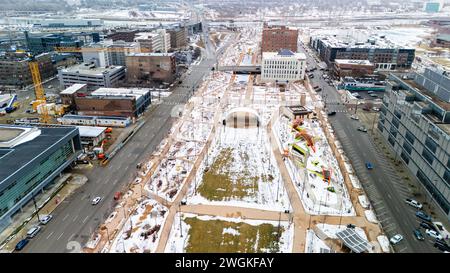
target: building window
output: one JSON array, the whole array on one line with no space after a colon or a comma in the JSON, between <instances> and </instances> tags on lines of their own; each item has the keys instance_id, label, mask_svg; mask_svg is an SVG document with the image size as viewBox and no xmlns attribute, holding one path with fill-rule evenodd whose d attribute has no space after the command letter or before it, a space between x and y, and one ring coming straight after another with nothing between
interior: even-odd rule
<instances>
[{"instance_id":1,"label":"building window","mask_svg":"<svg viewBox=\"0 0 450 273\"><path fill-rule=\"evenodd\" d=\"M409 165L409 156L403 152L401 153L401 157L407 165L408 163Z\"/></svg>"},{"instance_id":2,"label":"building window","mask_svg":"<svg viewBox=\"0 0 450 273\"><path fill-rule=\"evenodd\" d=\"M425 144L428 149L434 153L436 153L437 145L437 144L434 140L429 137L427 137L425 141Z\"/></svg>"},{"instance_id":3,"label":"building window","mask_svg":"<svg viewBox=\"0 0 450 273\"><path fill-rule=\"evenodd\" d=\"M398 130L399 126L399 121L395 116L392 120L392 125L394 125Z\"/></svg>"},{"instance_id":4,"label":"building window","mask_svg":"<svg viewBox=\"0 0 450 273\"><path fill-rule=\"evenodd\" d=\"M391 135L389 135L388 140L388 141L391 145L392 146L394 147L395 145L395 141L393 136Z\"/></svg>"},{"instance_id":5,"label":"building window","mask_svg":"<svg viewBox=\"0 0 450 273\"><path fill-rule=\"evenodd\" d=\"M394 114L398 119L401 119L402 115L398 110L396 110L395 109Z\"/></svg>"},{"instance_id":6,"label":"building window","mask_svg":"<svg viewBox=\"0 0 450 273\"><path fill-rule=\"evenodd\" d=\"M408 131L406 131L405 138L412 144L414 144L415 138L413 134Z\"/></svg>"},{"instance_id":7,"label":"building window","mask_svg":"<svg viewBox=\"0 0 450 273\"><path fill-rule=\"evenodd\" d=\"M434 156L426 149L424 149L422 153L423 158L424 158L431 166L434 160Z\"/></svg>"},{"instance_id":8,"label":"building window","mask_svg":"<svg viewBox=\"0 0 450 273\"><path fill-rule=\"evenodd\" d=\"M403 147L405 151L409 154L411 154L412 150L412 146L406 142L404 142Z\"/></svg>"},{"instance_id":9,"label":"building window","mask_svg":"<svg viewBox=\"0 0 450 273\"><path fill-rule=\"evenodd\" d=\"M450 171L446 170L445 170L443 178L445 182L449 185L450 185Z\"/></svg>"}]
</instances>

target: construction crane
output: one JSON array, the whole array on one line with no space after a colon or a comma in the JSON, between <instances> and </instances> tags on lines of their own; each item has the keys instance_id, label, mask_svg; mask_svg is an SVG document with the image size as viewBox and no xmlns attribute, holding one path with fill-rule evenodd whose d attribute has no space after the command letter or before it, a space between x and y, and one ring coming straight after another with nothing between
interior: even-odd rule
<instances>
[{"instance_id":1,"label":"construction crane","mask_svg":"<svg viewBox=\"0 0 450 273\"><path fill-rule=\"evenodd\" d=\"M49 123L50 117L49 119L48 110L46 106L46 100L44 88L43 89L38 63L34 57L34 56L30 55L30 57L29 66L32 77L34 87L35 91L35 95L36 99L33 103L33 109L37 111L40 106L40 122L43 123Z\"/></svg>"}]
</instances>

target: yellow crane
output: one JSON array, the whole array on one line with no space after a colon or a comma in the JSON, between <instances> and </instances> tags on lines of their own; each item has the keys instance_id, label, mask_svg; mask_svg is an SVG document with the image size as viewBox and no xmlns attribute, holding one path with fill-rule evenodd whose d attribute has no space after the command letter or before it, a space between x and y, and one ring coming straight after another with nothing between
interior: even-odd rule
<instances>
[{"instance_id":1,"label":"yellow crane","mask_svg":"<svg viewBox=\"0 0 450 273\"><path fill-rule=\"evenodd\" d=\"M34 57L35 56L30 56L29 66L34 86L36 99L33 103L33 110L37 110L40 105L40 110L41 114L40 115L40 122L43 123L49 123L50 117L49 119L48 110L46 106L46 100L44 88L43 89L38 63Z\"/></svg>"}]
</instances>

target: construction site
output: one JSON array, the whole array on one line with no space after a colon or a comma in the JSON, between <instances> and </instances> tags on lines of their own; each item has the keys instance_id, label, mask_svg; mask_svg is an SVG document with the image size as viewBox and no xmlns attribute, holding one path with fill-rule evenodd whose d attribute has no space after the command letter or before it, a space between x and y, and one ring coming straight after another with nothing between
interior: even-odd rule
<instances>
[{"instance_id":1,"label":"construction site","mask_svg":"<svg viewBox=\"0 0 450 273\"><path fill-rule=\"evenodd\" d=\"M181 111L168 136L144 164L139 174L120 203L84 251L89 252L292 252L390 252L388 240L381 229L366 197L328 122L321 102L307 80L281 85L260 83L260 75L239 75L234 73L214 71L210 74ZM253 28L244 28L220 58L219 65L248 65L257 63L259 51L255 38L262 34ZM357 241L359 246L352 245L348 235Z\"/></svg>"}]
</instances>

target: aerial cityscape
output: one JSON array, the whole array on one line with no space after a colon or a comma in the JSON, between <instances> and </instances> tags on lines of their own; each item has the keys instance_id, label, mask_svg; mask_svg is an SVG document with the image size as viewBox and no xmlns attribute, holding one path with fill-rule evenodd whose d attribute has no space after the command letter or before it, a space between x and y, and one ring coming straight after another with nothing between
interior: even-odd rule
<instances>
[{"instance_id":1,"label":"aerial cityscape","mask_svg":"<svg viewBox=\"0 0 450 273\"><path fill-rule=\"evenodd\" d=\"M0 181L0 252L13 253L449 253L450 248L450 0L274 0L270 1L202 0L0 0Z\"/></svg>"}]
</instances>

